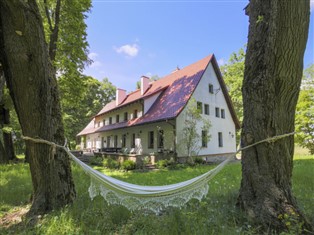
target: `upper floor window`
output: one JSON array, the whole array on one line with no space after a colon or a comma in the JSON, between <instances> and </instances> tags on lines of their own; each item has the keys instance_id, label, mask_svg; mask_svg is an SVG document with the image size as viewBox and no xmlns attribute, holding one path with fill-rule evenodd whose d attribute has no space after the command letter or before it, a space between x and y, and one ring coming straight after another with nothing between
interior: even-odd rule
<instances>
[{"instance_id":1,"label":"upper floor window","mask_svg":"<svg viewBox=\"0 0 314 235\"><path fill-rule=\"evenodd\" d=\"M119 117L119 115L116 115L116 123L119 123L120 122Z\"/></svg>"},{"instance_id":2,"label":"upper floor window","mask_svg":"<svg viewBox=\"0 0 314 235\"><path fill-rule=\"evenodd\" d=\"M134 109L133 118L137 118L138 116L138 112L139 111L135 110Z\"/></svg>"},{"instance_id":3,"label":"upper floor window","mask_svg":"<svg viewBox=\"0 0 314 235\"><path fill-rule=\"evenodd\" d=\"M216 117L220 117L220 110L217 106L215 109L215 115Z\"/></svg>"},{"instance_id":4,"label":"upper floor window","mask_svg":"<svg viewBox=\"0 0 314 235\"><path fill-rule=\"evenodd\" d=\"M202 113L202 102L197 102L197 109L200 113L201 115Z\"/></svg>"},{"instance_id":5,"label":"upper floor window","mask_svg":"<svg viewBox=\"0 0 314 235\"><path fill-rule=\"evenodd\" d=\"M109 117L109 125L112 124L112 117Z\"/></svg>"},{"instance_id":6,"label":"upper floor window","mask_svg":"<svg viewBox=\"0 0 314 235\"><path fill-rule=\"evenodd\" d=\"M124 121L128 121L128 112L125 112L124 115Z\"/></svg>"},{"instance_id":7,"label":"upper floor window","mask_svg":"<svg viewBox=\"0 0 314 235\"><path fill-rule=\"evenodd\" d=\"M107 125L106 124L106 120L104 118L103 120L103 126Z\"/></svg>"},{"instance_id":8,"label":"upper floor window","mask_svg":"<svg viewBox=\"0 0 314 235\"><path fill-rule=\"evenodd\" d=\"M207 130L202 130L202 147L207 147L208 139L208 135Z\"/></svg>"},{"instance_id":9,"label":"upper floor window","mask_svg":"<svg viewBox=\"0 0 314 235\"><path fill-rule=\"evenodd\" d=\"M209 105L208 104L204 104L204 112L207 116L208 115L210 114L209 109Z\"/></svg>"},{"instance_id":10,"label":"upper floor window","mask_svg":"<svg viewBox=\"0 0 314 235\"><path fill-rule=\"evenodd\" d=\"M225 110L223 109L221 109L221 118L223 118L224 120L225 116Z\"/></svg>"},{"instance_id":11,"label":"upper floor window","mask_svg":"<svg viewBox=\"0 0 314 235\"><path fill-rule=\"evenodd\" d=\"M214 92L213 85L211 84L209 84L209 93L213 94Z\"/></svg>"}]
</instances>

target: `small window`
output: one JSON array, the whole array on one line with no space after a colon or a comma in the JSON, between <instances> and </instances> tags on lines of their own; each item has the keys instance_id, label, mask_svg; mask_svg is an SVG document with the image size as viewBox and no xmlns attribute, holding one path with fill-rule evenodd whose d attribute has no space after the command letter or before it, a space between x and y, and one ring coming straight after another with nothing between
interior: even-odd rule
<instances>
[{"instance_id":1,"label":"small window","mask_svg":"<svg viewBox=\"0 0 314 235\"><path fill-rule=\"evenodd\" d=\"M197 109L200 113L201 115L202 113L202 102L197 102Z\"/></svg>"},{"instance_id":2,"label":"small window","mask_svg":"<svg viewBox=\"0 0 314 235\"><path fill-rule=\"evenodd\" d=\"M123 134L122 137L122 147L125 148L126 146L126 134Z\"/></svg>"},{"instance_id":3,"label":"small window","mask_svg":"<svg viewBox=\"0 0 314 235\"><path fill-rule=\"evenodd\" d=\"M149 149L153 149L154 147L154 131L149 131L148 134L148 147Z\"/></svg>"},{"instance_id":4,"label":"small window","mask_svg":"<svg viewBox=\"0 0 314 235\"><path fill-rule=\"evenodd\" d=\"M208 104L204 104L204 113L207 115L211 114L209 112L209 105Z\"/></svg>"},{"instance_id":5,"label":"small window","mask_svg":"<svg viewBox=\"0 0 314 235\"><path fill-rule=\"evenodd\" d=\"M138 111L136 110L134 110L133 117L134 119L138 117Z\"/></svg>"},{"instance_id":6,"label":"small window","mask_svg":"<svg viewBox=\"0 0 314 235\"><path fill-rule=\"evenodd\" d=\"M131 146L133 148L135 148L135 140L136 136L134 132L132 135Z\"/></svg>"},{"instance_id":7,"label":"small window","mask_svg":"<svg viewBox=\"0 0 314 235\"><path fill-rule=\"evenodd\" d=\"M116 134L114 137L114 147L117 148L118 142L118 137Z\"/></svg>"},{"instance_id":8,"label":"small window","mask_svg":"<svg viewBox=\"0 0 314 235\"><path fill-rule=\"evenodd\" d=\"M112 117L109 117L109 125L112 124Z\"/></svg>"},{"instance_id":9,"label":"small window","mask_svg":"<svg viewBox=\"0 0 314 235\"><path fill-rule=\"evenodd\" d=\"M124 115L124 121L128 121L128 112L125 112Z\"/></svg>"},{"instance_id":10,"label":"small window","mask_svg":"<svg viewBox=\"0 0 314 235\"><path fill-rule=\"evenodd\" d=\"M100 120L97 125L99 128L100 126Z\"/></svg>"},{"instance_id":11,"label":"small window","mask_svg":"<svg viewBox=\"0 0 314 235\"><path fill-rule=\"evenodd\" d=\"M164 148L164 131L163 130L159 130L158 133L158 148Z\"/></svg>"},{"instance_id":12,"label":"small window","mask_svg":"<svg viewBox=\"0 0 314 235\"><path fill-rule=\"evenodd\" d=\"M103 126L107 125L106 124L106 120L104 118L103 120Z\"/></svg>"},{"instance_id":13,"label":"small window","mask_svg":"<svg viewBox=\"0 0 314 235\"><path fill-rule=\"evenodd\" d=\"M120 119L119 115L116 115L116 123L119 123L120 122L119 118Z\"/></svg>"},{"instance_id":14,"label":"small window","mask_svg":"<svg viewBox=\"0 0 314 235\"><path fill-rule=\"evenodd\" d=\"M217 106L215 109L215 116L219 118L220 116L220 110Z\"/></svg>"},{"instance_id":15,"label":"small window","mask_svg":"<svg viewBox=\"0 0 314 235\"><path fill-rule=\"evenodd\" d=\"M219 147L223 147L223 139L222 132L218 132L218 145Z\"/></svg>"},{"instance_id":16,"label":"small window","mask_svg":"<svg viewBox=\"0 0 314 235\"><path fill-rule=\"evenodd\" d=\"M110 136L107 136L107 148L111 147L110 146L111 139Z\"/></svg>"},{"instance_id":17,"label":"small window","mask_svg":"<svg viewBox=\"0 0 314 235\"><path fill-rule=\"evenodd\" d=\"M209 93L213 94L214 92L213 85L211 84L209 84Z\"/></svg>"},{"instance_id":18,"label":"small window","mask_svg":"<svg viewBox=\"0 0 314 235\"><path fill-rule=\"evenodd\" d=\"M223 109L221 109L221 118L225 119L225 110Z\"/></svg>"},{"instance_id":19,"label":"small window","mask_svg":"<svg viewBox=\"0 0 314 235\"><path fill-rule=\"evenodd\" d=\"M207 147L208 139L208 137L207 130L202 130L202 147Z\"/></svg>"}]
</instances>

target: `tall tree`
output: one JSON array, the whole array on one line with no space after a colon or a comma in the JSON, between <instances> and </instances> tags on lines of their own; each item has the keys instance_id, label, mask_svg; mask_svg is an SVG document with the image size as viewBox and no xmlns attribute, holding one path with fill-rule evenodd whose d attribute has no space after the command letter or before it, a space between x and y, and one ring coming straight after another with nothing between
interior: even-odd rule
<instances>
[{"instance_id":1,"label":"tall tree","mask_svg":"<svg viewBox=\"0 0 314 235\"><path fill-rule=\"evenodd\" d=\"M45 42L45 38L42 21L37 4L35 0L29 0L26 2L22 0L0 0L0 47L2 51L0 55L0 62L2 63L6 80L22 129L24 135L34 138L40 138L60 144L65 143L57 83L49 57L48 50ZM41 214L60 207L72 202L75 197L75 191L71 171L69 158L65 152L59 149L55 149L48 145L35 143L27 140L26 144L29 154L29 161L33 186L33 202L29 214Z\"/></svg>"},{"instance_id":2,"label":"tall tree","mask_svg":"<svg viewBox=\"0 0 314 235\"><path fill-rule=\"evenodd\" d=\"M251 0L245 12L249 15L249 31L247 51L245 59L245 68L242 92L243 92L244 115L241 140L244 147L272 136L294 132L295 111L301 82L303 65L303 58L308 35L310 8L309 0L298 1L290 0L285 1L275 0ZM310 225L304 217L297 205L296 200L292 195L291 180L293 166L294 138L292 136L273 143L264 143L245 150L242 154L242 179L238 202L239 206L244 210L250 219L266 230L273 229L280 231L301 225L303 229L311 229ZM290 219L288 224L286 218Z\"/></svg>"}]
</instances>

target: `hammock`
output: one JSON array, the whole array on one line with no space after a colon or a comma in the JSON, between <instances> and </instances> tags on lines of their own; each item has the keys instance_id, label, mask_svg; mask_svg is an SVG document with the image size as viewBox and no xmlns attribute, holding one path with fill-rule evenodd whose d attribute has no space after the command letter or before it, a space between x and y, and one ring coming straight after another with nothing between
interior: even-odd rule
<instances>
[{"instance_id":1,"label":"hammock","mask_svg":"<svg viewBox=\"0 0 314 235\"><path fill-rule=\"evenodd\" d=\"M56 147L64 149L75 163L79 165L91 178L91 184L88 191L91 199L94 199L97 195L101 195L109 204L115 204L122 205L132 211L136 210L145 209L150 210L158 214L160 211L169 206L180 208L193 198L200 200L208 193L209 188L208 181L213 177L239 152L265 142L274 142L282 138L293 135L295 133L289 133L268 138L257 142L248 146L239 149L233 156L229 157L218 165L213 169L201 175L186 181L174 184L162 186L142 186L128 183L105 175L94 169L81 161L72 154L65 146L58 145L52 142L40 139L36 139L28 137L22 137L23 139L35 142L36 143L43 143L51 146L51 155L56 152Z\"/></svg>"}]
</instances>

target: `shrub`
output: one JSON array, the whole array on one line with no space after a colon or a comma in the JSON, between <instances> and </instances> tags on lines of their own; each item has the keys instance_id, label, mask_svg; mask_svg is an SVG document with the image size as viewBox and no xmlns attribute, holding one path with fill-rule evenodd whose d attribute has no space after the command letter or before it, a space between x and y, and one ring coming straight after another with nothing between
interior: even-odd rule
<instances>
[{"instance_id":1,"label":"shrub","mask_svg":"<svg viewBox=\"0 0 314 235\"><path fill-rule=\"evenodd\" d=\"M195 164L204 164L207 162L201 157L196 157L194 160Z\"/></svg>"},{"instance_id":2,"label":"shrub","mask_svg":"<svg viewBox=\"0 0 314 235\"><path fill-rule=\"evenodd\" d=\"M121 168L122 170L126 170L126 171L130 170L134 170L136 167L136 163L134 161L130 160L126 160L122 163Z\"/></svg>"},{"instance_id":3,"label":"shrub","mask_svg":"<svg viewBox=\"0 0 314 235\"><path fill-rule=\"evenodd\" d=\"M90 160L90 164L93 165L102 166L102 161L103 161L102 157L97 156L93 156Z\"/></svg>"},{"instance_id":4,"label":"shrub","mask_svg":"<svg viewBox=\"0 0 314 235\"><path fill-rule=\"evenodd\" d=\"M110 169L118 169L120 165L118 161L115 160L110 158L107 158L103 160L102 163L103 166Z\"/></svg>"},{"instance_id":5,"label":"shrub","mask_svg":"<svg viewBox=\"0 0 314 235\"><path fill-rule=\"evenodd\" d=\"M166 168L169 164L168 160L166 159L162 160L160 160L156 162L156 166L158 169L162 169Z\"/></svg>"}]
</instances>

